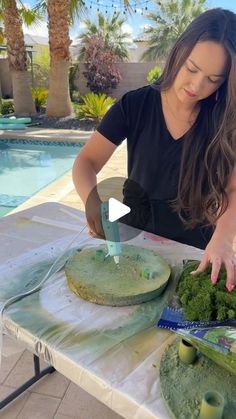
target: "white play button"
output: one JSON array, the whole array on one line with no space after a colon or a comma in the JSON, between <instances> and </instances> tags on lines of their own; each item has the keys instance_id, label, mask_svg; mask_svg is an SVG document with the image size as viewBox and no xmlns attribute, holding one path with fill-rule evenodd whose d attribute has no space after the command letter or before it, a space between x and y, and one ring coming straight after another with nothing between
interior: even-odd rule
<instances>
[{"instance_id":1,"label":"white play button","mask_svg":"<svg viewBox=\"0 0 236 419\"><path fill-rule=\"evenodd\" d=\"M108 205L108 218L110 222L113 222L119 219L127 214L131 211L130 207L122 203L116 199L114 198L109 198Z\"/></svg>"},{"instance_id":2,"label":"white play button","mask_svg":"<svg viewBox=\"0 0 236 419\"><path fill-rule=\"evenodd\" d=\"M99 182L91 191L86 201L85 206L86 213L89 216L94 213L94 203L98 203L98 194L102 204L101 205L101 214L110 225L109 227L116 228L118 225L120 240L121 243L129 241L138 236L141 232L149 229L152 224L151 212L150 210L151 206L148 194L145 191L138 183L129 179L121 177L111 177ZM117 226L111 225L117 222Z\"/></svg>"}]
</instances>

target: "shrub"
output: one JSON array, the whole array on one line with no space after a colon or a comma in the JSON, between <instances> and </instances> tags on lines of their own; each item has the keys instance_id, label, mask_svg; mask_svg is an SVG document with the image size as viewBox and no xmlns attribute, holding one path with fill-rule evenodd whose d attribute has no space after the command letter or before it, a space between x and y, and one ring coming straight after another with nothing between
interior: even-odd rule
<instances>
[{"instance_id":1,"label":"shrub","mask_svg":"<svg viewBox=\"0 0 236 419\"><path fill-rule=\"evenodd\" d=\"M147 80L150 84L155 82L156 81L157 81L161 74L161 68L157 66L153 67L148 73L147 76Z\"/></svg>"},{"instance_id":2,"label":"shrub","mask_svg":"<svg viewBox=\"0 0 236 419\"><path fill-rule=\"evenodd\" d=\"M93 93L104 93L108 94L110 90L116 87L121 79L121 75L119 70L116 65L118 58L114 51L111 47L107 46L102 36L98 35L92 35L88 41L85 50L85 64L86 70L84 74L87 79L87 85Z\"/></svg>"},{"instance_id":3,"label":"shrub","mask_svg":"<svg viewBox=\"0 0 236 419\"><path fill-rule=\"evenodd\" d=\"M3 115L7 115L13 113L14 113L14 100L12 99L2 99L1 104L1 114Z\"/></svg>"},{"instance_id":4,"label":"shrub","mask_svg":"<svg viewBox=\"0 0 236 419\"><path fill-rule=\"evenodd\" d=\"M96 94L92 92L84 96L81 96L82 104L76 106L76 113L79 117L93 120L97 123L99 123L110 107L115 101L116 100L110 97L109 97L105 94Z\"/></svg>"},{"instance_id":5,"label":"shrub","mask_svg":"<svg viewBox=\"0 0 236 419\"><path fill-rule=\"evenodd\" d=\"M50 66L50 58L49 49L47 46L43 46L34 54L33 66L34 86L37 87L48 87L49 76Z\"/></svg>"},{"instance_id":6,"label":"shrub","mask_svg":"<svg viewBox=\"0 0 236 419\"><path fill-rule=\"evenodd\" d=\"M38 113L42 108L46 104L48 96L48 89L41 87L37 87L39 88L32 88L32 96L35 103L36 109Z\"/></svg>"},{"instance_id":7,"label":"shrub","mask_svg":"<svg viewBox=\"0 0 236 419\"><path fill-rule=\"evenodd\" d=\"M76 101L78 101L79 95L75 81L79 74L79 68L78 64L71 64L69 68L69 86L70 96L71 100Z\"/></svg>"}]
</instances>

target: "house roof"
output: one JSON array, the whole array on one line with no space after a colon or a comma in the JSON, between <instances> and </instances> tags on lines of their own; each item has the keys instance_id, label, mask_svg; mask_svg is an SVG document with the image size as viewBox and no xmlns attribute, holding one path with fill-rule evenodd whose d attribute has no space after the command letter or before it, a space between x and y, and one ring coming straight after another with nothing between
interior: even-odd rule
<instances>
[{"instance_id":1,"label":"house roof","mask_svg":"<svg viewBox=\"0 0 236 419\"><path fill-rule=\"evenodd\" d=\"M38 45L48 45L48 39L47 37L39 36L28 34L24 34L24 40L26 45L33 45L31 46Z\"/></svg>"},{"instance_id":2,"label":"house roof","mask_svg":"<svg viewBox=\"0 0 236 419\"><path fill-rule=\"evenodd\" d=\"M147 38L146 40L143 36L143 38L136 38L132 41L136 43L137 42L147 42Z\"/></svg>"}]
</instances>

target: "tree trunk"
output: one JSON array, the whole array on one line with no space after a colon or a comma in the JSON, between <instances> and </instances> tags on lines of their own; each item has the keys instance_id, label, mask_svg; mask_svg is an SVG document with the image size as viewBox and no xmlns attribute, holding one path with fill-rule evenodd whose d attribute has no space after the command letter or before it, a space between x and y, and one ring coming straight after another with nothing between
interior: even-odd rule
<instances>
[{"instance_id":1,"label":"tree trunk","mask_svg":"<svg viewBox=\"0 0 236 419\"><path fill-rule=\"evenodd\" d=\"M22 20L18 10L17 5L15 0L7 0L4 4L3 16L4 20L5 34L7 41L7 50L10 70L12 75L13 93L15 113L19 115L32 115L36 113L35 105L31 93L29 77L27 70L27 55L24 43L24 37L22 27Z\"/></svg>"},{"instance_id":2,"label":"tree trunk","mask_svg":"<svg viewBox=\"0 0 236 419\"><path fill-rule=\"evenodd\" d=\"M55 117L62 117L70 115L72 113L72 109L69 91L69 79L68 81L69 61L60 61L62 62L57 62L52 65L50 69L49 88L49 92L47 104L47 115Z\"/></svg>"},{"instance_id":3,"label":"tree trunk","mask_svg":"<svg viewBox=\"0 0 236 419\"><path fill-rule=\"evenodd\" d=\"M48 0L48 22L49 36L50 58L50 73L49 92L46 112L48 116L53 116L62 117L70 115L72 113L72 109L69 91L69 60L70 56L69 49L70 42L69 33L70 20L69 16L70 10L70 0Z\"/></svg>"},{"instance_id":4,"label":"tree trunk","mask_svg":"<svg viewBox=\"0 0 236 419\"><path fill-rule=\"evenodd\" d=\"M11 70L12 81L14 100L14 110L16 115L19 116L30 115L34 115L36 112L34 102L32 106L32 95L30 89L24 86L29 86L29 81L30 75L27 71L23 71Z\"/></svg>"}]
</instances>

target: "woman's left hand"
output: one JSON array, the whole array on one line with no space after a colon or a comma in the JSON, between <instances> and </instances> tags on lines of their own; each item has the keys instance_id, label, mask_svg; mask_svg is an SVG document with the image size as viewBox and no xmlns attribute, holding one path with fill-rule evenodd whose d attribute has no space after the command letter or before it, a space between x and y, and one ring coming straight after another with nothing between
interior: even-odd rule
<instances>
[{"instance_id":1,"label":"woman's left hand","mask_svg":"<svg viewBox=\"0 0 236 419\"><path fill-rule=\"evenodd\" d=\"M210 264L212 265L211 276L211 281L213 285L217 282L218 277L221 265L224 265L227 273L227 278L226 287L230 293L232 292L236 284L236 256L233 250L232 245L228 239L221 240L213 235L212 238L208 244L206 248L202 259L198 267L195 271L191 272L192 275L196 275L201 272L205 271L205 270Z\"/></svg>"}]
</instances>

